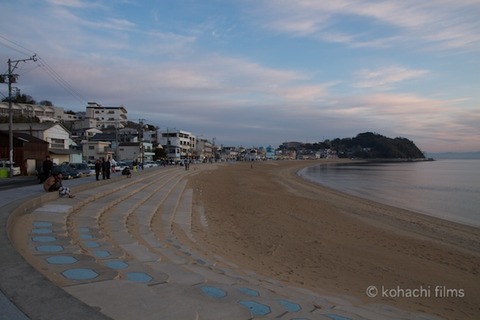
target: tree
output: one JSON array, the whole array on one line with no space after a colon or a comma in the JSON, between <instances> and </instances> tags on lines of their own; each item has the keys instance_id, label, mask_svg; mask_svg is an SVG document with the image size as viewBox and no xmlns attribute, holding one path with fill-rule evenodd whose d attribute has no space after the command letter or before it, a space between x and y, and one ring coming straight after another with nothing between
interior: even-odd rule
<instances>
[{"instance_id":1,"label":"tree","mask_svg":"<svg viewBox=\"0 0 480 320\"><path fill-rule=\"evenodd\" d=\"M12 100L13 103L34 104L36 104L36 102L31 96L23 94L19 94L21 95L16 95ZM3 99L2 102L8 102L9 100L8 96L7 98Z\"/></svg>"},{"instance_id":2,"label":"tree","mask_svg":"<svg viewBox=\"0 0 480 320\"><path fill-rule=\"evenodd\" d=\"M405 138L398 137L393 139L372 132L359 133L355 138L337 138L313 144L309 143L304 144L299 147L311 151L325 149L331 149L335 151L340 158L350 157L361 158L367 158L412 159L424 159L425 155L420 150L413 142ZM280 149L286 149L286 146L280 146Z\"/></svg>"},{"instance_id":3,"label":"tree","mask_svg":"<svg viewBox=\"0 0 480 320\"><path fill-rule=\"evenodd\" d=\"M43 106L54 106L52 102L48 100L41 100L39 104Z\"/></svg>"},{"instance_id":4,"label":"tree","mask_svg":"<svg viewBox=\"0 0 480 320\"><path fill-rule=\"evenodd\" d=\"M159 160L160 159L166 159L168 155L167 154L166 150L162 148L156 148L155 151L155 159Z\"/></svg>"}]
</instances>

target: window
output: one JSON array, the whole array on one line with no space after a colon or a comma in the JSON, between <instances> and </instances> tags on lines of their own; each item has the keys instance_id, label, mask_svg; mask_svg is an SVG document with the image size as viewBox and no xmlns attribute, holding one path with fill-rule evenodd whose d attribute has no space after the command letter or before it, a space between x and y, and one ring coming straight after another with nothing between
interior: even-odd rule
<instances>
[{"instance_id":1,"label":"window","mask_svg":"<svg viewBox=\"0 0 480 320\"><path fill-rule=\"evenodd\" d=\"M90 150L94 150L94 146L88 146L89 151Z\"/></svg>"},{"instance_id":2,"label":"window","mask_svg":"<svg viewBox=\"0 0 480 320\"><path fill-rule=\"evenodd\" d=\"M65 140L63 139L58 139L52 138L51 141L51 148L65 149Z\"/></svg>"}]
</instances>

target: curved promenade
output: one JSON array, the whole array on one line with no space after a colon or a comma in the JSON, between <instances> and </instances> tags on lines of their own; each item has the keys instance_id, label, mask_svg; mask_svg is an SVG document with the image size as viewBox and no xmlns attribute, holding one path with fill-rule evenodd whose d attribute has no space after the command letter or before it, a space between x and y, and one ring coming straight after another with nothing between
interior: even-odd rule
<instances>
[{"instance_id":1,"label":"curved promenade","mask_svg":"<svg viewBox=\"0 0 480 320\"><path fill-rule=\"evenodd\" d=\"M415 314L382 305L362 305L350 297L326 296L260 276L253 271L241 270L221 257L205 253L196 243L196 234L208 231L208 217L201 209L194 208L193 197L194 191L188 187L188 176L203 170L215 169L215 165L195 165L187 172L180 167L154 168L137 173L130 179L115 174L111 180L97 181L92 177L66 181L66 185L72 187L75 199L59 198L57 193L45 194L39 185L0 192L2 202L0 206L1 211L0 290L30 319L268 319L413 319ZM435 319L422 314L422 319Z\"/></svg>"}]
</instances>

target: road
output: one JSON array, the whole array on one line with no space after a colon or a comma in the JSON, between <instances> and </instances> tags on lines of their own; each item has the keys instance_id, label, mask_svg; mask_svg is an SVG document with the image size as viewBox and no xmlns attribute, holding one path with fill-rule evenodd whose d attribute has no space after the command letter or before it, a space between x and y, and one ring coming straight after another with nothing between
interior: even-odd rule
<instances>
[{"instance_id":1,"label":"road","mask_svg":"<svg viewBox=\"0 0 480 320\"><path fill-rule=\"evenodd\" d=\"M38 181L36 177L30 176L32 177L26 177L22 176L20 177L8 178L4 178L0 179L0 191L5 190L22 187L38 184Z\"/></svg>"}]
</instances>

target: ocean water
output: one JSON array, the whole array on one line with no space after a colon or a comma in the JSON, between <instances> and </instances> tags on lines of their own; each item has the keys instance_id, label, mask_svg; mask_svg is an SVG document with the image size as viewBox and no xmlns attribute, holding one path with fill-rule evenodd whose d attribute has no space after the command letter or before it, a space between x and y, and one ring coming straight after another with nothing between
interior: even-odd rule
<instances>
[{"instance_id":1,"label":"ocean water","mask_svg":"<svg viewBox=\"0 0 480 320\"><path fill-rule=\"evenodd\" d=\"M444 160L421 162L393 163L373 163L325 165L320 165L300 170L299 175L306 179L353 195L432 216L473 226L480 227L480 160Z\"/></svg>"}]
</instances>

